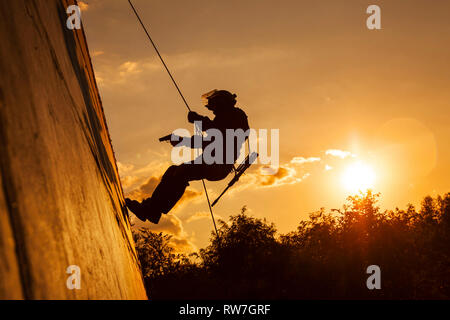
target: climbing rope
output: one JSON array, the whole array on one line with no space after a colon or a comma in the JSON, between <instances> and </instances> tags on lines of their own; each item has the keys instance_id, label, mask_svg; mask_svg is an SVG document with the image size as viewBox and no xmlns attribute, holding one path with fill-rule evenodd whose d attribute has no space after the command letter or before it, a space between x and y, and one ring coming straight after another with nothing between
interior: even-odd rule
<instances>
[{"instance_id":1,"label":"climbing rope","mask_svg":"<svg viewBox=\"0 0 450 320\"><path fill-rule=\"evenodd\" d=\"M141 25L158 56L168 74L182 99L185 105L190 112L191 109L173 76L161 55L155 43L152 39L145 25L141 19L136 9L130 0L128 1L133 11ZM208 193L204 179L202 179L202 182L206 197L213 223L216 234L220 246L220 239L213 212Z\"/></svg>"}]
</instances>

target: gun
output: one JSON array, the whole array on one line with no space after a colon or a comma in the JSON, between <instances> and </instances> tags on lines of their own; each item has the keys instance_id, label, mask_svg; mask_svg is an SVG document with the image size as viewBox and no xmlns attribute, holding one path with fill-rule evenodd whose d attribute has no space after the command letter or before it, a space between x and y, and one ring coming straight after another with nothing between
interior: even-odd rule
<instances>
[{"instance_id":1,"label":"gun","mask_svg":"<svg viewBox=\"0 0 450 320\"><path fill-rule=\"evenodd\" d=\"M212 204L212 208L220 199L234 184L238 182L240 178L244 173L251 165L256 160L259 155L255 152L252 153L246 157L245 161L239 165L237 169L235 169L235 175L228 185L224 190Z\"/></svg>"},{"instance_id":2,"label":"gun","mask_svg":"<svg viewBox=\"0 0 450 320\"><path fill-rule=\"evenodd\" d=\"M169 141L171 140L172 134L168 134L170 135L167 135L163 137L159 138L159 140L160 142Z\"/></svg>"}]
</instances>

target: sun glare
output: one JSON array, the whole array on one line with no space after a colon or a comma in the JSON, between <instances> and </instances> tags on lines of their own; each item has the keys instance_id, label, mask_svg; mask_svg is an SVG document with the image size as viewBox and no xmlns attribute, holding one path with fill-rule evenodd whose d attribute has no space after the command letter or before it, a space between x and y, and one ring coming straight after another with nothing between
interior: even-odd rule
<instances>
[{"instance_id":1,"label":"sun glare","mask_svg":"<svg viewBox=\"0 0 450 320\"><path fill-rule=\"evenodd\" d=\"M361 162L358 162L351 164L347 167L342 176L342 182L347 191L352 193L356 193L360 191L365 191L374 187L374 184L376 177L375 173L372 167Z\"/></svg>"}]
</instances>

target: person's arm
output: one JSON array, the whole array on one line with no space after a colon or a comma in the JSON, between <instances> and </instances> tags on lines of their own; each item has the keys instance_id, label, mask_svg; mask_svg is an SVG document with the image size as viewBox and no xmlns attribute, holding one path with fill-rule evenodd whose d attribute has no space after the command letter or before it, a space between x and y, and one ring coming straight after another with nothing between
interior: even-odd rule
<instances>
[{"instance_id":1,"label":"person's arm","mask_svg":"<svg viewBox=\"0 0 450 320\"><path fill-rule=\"evenodd\" d=\"M211 120L206 116L202 116L195 112L191 111L188 115L188 121L191 123L193 123L197 121L201 121L202 123L202 131L206 131L207 130L215 127L214 122L215 121Z\"/></svg>"},{"instance_id":2,"label":"person's arm","mask_svg":"<svg viewBox=\"0 0 450 320\"><path fill-rule=\"evenodd\" d=\"M197 149L204 148L204 146L203 137L199 135L195 135L191 137L184 137L176 136L174 135L170 142L173 147L181 147L183 146L188 147L193 149Z\"/></svg>"}]
</instances>

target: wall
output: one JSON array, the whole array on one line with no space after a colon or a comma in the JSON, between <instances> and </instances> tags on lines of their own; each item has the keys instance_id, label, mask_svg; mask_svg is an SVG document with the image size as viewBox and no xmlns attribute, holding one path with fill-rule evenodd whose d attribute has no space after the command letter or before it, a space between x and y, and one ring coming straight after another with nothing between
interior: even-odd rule
<instances>
[{"instance_id":1,"label":"wall","mask_svg":"<svg viewBox=\"0 0 450 320\"><path fill-rule=\"evenodd\" d=\"M65 8L74 1L40 0L1 0L0 5L0 260L0 299L147 299L132 237L113 151L83 31L67 29ZM81 267L81 290L69 290L66 285L67 276L66 269L70 264Z\"/></svg>"}]
</instances>

